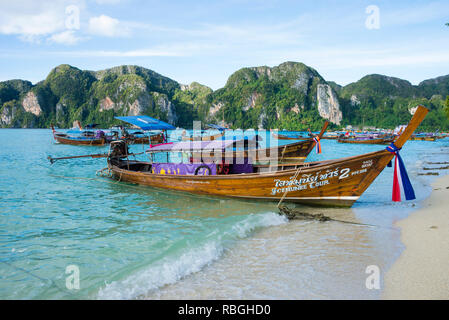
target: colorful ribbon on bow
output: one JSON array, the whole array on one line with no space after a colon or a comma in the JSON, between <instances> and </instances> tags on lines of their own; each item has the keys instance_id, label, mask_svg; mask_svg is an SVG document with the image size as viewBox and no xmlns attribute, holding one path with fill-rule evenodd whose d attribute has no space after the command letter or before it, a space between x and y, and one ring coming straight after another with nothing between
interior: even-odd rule
<instances>
[{"instance_id":1,"label":"colorful ribbon on bow","mask_svg":"<svg viewBox=\"0 0 449 320\"><path fill-rule=\"evenodd\" d=\"M317 154L321 154L322 150L321 149L320 138L318 137L314 137L313 140L315 141L316 145L316 152Z\"/></svg>"},{"instance_id":2,"label":"colorful ribbon on bow","mask_svg":"<svg viewBox=\"0 0 449 320\"><path fill-rule=\"evenodd\" d=\"M407 200L411 200L416 199L414 191L412 185L410 181L403 161L399 153L401 149L396 147L393 143L385 149L395 155L393 185L392 201L399 202L401 201L400 183L402 185L406 199ZM397 173L399 169L399 174Z\"/></svg>"}]
</instances>

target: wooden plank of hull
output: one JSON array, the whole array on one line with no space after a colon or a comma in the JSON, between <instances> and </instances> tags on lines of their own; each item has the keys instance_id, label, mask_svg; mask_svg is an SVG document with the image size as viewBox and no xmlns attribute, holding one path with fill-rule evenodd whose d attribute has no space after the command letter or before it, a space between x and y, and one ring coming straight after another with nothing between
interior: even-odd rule
<instances>
[{"instance_id":1,"label":"wooden plank of hull","mask_svg":"<svg viewBox=\"0 0 449 320\"><path fill-rule=\"evenodd\" d=\"M138 172L126 169L126 165L122 168L112 166L112 172L115 178L121 181L134 183L159 188L188 192L198 194L245 199L252 199L274 201L279 201L286 189L290 188L284 201L308 204L350 206L355 202L393 157L388 151L380 151L364 155L319 163L312 163L305 165L295 181L290 180L295 175L296 169L273 172L236 175L198 176L184 175L162 175L149 172ZM131 169L134 162L130 162Z\"/></svg>"},{"instance_id":2,"label":"wooden plank of hull","mask_svg":"<svg viewBox=\"0 0 449 320\"><path fill-rule=\"evenodd\" d=\"M57 141L62 144L77 145L88 145L86 146L93 145L97 146L100 145L104 145L105 141L103 138L98 139L94 139L84 140L74 139L66 138L55 135L54 137L56 141Z\"/></svg>"}]
</instances>

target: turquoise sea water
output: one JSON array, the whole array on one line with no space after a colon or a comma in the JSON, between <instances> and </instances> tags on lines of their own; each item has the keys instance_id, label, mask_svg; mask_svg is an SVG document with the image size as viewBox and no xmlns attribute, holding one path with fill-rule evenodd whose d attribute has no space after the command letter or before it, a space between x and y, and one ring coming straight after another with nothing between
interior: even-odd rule
<instances>
[{"instance_id":1,"label":"turquoise sea water","mask_svg":"<svg viewBox=\"0 0 449 320\"><path fill-rule=\"evenodd\" d=\"M50 130L28 129L1 129L0 137L0 299L78 299L117 298L122 299L151 298L160 299L221 298L225 299L278 298L379 298L380 291L366 290L364 267L374 263L386 271L401 251L400 233L393 225L394 221L405 217L431 192L430 184L434 176L420 175L423 166L437 168L443 165L427 163L449 161L449 139L432 142L409 141L402 153L418 199L411 202L391 203L392 168L387 168L351 209L307 208L303 210L319 211L329 215L378 226L368 227L344 224L296 221L288 222L276 213L276 204L203 197L122 183L95 176L96 171L106 166L104 159L81 159L60 161L50 166L47 156L64 156L107 152L108 147L84 147L54 144ZM382 149L379 145L343 145L331 140L322 140L323 155L310 154L308 161L337 158ZM66 267L74 264L80 269L80 290L66 289ZM133 152L144 151L142 144L130 147ZM444 175L447 170L429 170Z\"/></svg>"}]
</instances>

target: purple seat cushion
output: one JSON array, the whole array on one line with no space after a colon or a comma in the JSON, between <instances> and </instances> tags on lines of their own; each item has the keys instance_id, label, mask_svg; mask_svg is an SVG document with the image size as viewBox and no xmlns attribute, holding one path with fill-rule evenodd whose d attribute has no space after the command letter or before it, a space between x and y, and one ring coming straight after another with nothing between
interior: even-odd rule
<instances>
[{"instance_id":1,"label":"purple seat cushion","mask_svg":"<svg viewBox=\"0 0 449 320\"><path fill-rule=\"evenodd\" d=\"M199 169L197 175L217 175L217 169L215 164L193 163L153 163L152 168L152 172L158 174L162 174L185 175L194 175L196 170L201 166L204 166ZM203 167L205 166L209 168L209 170Z\"/></svg>"}]
</instances>

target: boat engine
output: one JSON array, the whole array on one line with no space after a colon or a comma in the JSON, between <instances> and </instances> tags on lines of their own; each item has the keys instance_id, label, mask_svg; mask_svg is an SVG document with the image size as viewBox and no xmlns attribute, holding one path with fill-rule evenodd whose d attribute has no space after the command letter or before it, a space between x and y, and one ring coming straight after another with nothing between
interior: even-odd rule
<instances>
[{"instance_id":1,"label":"boat engine","mask_svg":"<svg viewBox=\"0 0 449 320\"><path fill-rule=\"evenodd\" d=\"M120 140L116 141L112 141L110 145L110 150L108 159L111 163L115 164L119 163L121 159L126 158L129 154L129 147L126 141L124 140Z\"/></svg>"}]
</instances>

